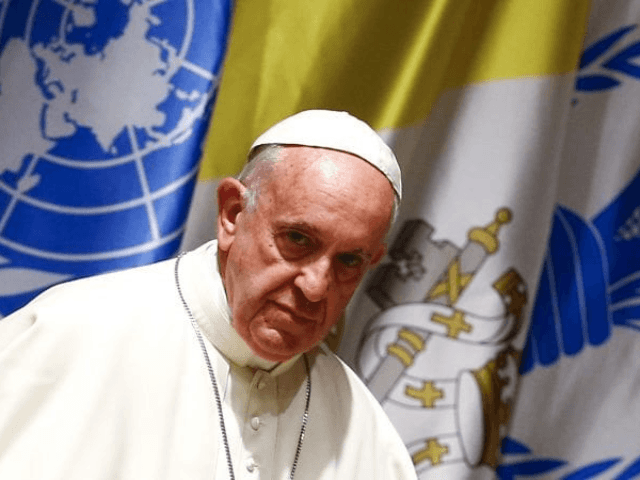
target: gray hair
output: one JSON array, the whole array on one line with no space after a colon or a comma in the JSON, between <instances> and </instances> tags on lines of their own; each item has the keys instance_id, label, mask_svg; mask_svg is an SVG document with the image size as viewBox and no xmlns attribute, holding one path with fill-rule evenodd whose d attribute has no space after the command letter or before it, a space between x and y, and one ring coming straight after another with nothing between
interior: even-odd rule
<instances>
[{"instance_id":1,"label":"gray hair","mask_svg":"<svg viewBox=\"0 0 640 480\"><path fill-rule=\"evenodd\" d=\"M256 148L251 152L243 169L240 173L237 178L246 188L243 196L246 208L250 211L255 210L262 185L264 181L268 180L273 170L274 164L280 160L281 152L284 146L271 144Z\"/></svg>"},{"instance_id":2,"label":"gray hair","mask_svg":"<svg viewBox=\"0 0 640 480\"><path fill-rule=\"evenodd\" d=\"M243 197L246 207L249 211L253 211L256 207L261 187L265 181L267 181L272 173L275 163L281 160L280 156L285 146L276 144L268 144L256 148L251 152L243 169L240 173L237 178L246 188ZM389 227L391 227L397 218L399 209L399 201L397 195L394 194L392 217Z\"/></svg>"}]
</instances>

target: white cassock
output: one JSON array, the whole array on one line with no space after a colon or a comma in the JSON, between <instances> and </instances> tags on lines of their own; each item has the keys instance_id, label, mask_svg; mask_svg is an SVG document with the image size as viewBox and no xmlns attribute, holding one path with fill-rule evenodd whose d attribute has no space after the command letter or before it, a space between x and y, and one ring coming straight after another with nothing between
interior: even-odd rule
<instances>
[{"instance_id":1,"label":"white cassock","mask_svg":"<svg viewBox=\"0 0 640 480\"><path fill-rule=\"evenodd\" d=\"M72 282L52 288L19 311L0 321L0 479L39 480L95 480L226 479L229 475L213 389L200 346L178 294L174 274L175 259L157 264ZM201 330L219 386L234 471L237 479L287 479L294 459L305 403L306 370L302 356L275 366L255 357L230 325L230 312L217 267L217 243L213 241L184 256L179 267L180 286ZM298 479L415 479L414 467L396 431L380 407L356 375L332 353L321 347L306 354L311 368L311 394L307 429L294 477Z\"/></svg>"}]
</instances>

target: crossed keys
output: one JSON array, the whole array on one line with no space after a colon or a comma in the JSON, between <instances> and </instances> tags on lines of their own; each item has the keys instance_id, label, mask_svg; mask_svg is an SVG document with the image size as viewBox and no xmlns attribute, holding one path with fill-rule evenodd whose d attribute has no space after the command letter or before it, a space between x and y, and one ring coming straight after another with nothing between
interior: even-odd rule
<instances>
[{"instance_id":1,"label":"crossed keys","mask_svg":"<svg viewBox=\"0 0 640 480\"><path fill-rule=\"evenodd\" d=\"M460 262L459 258L456 258L449 267L444 280L434 286L432 290L426 295L426 300L432 300L444 295L447 299L447 305L450 306L456 303L464 288L470 283L473 278L473 273L460 273Z\"/></svg>"},{"instance_id":2,"label":"crossed keys","mask_svg":"<svg viewBox=\"0 0 640 480\"><path fill-rule=\"evenodd\" d=\"M502 208L497 213L493 222L483 228L479 227L471 229L468 234L469 242L461 252L451 263L441 278L425 296L425 300L452 306L456 303L463 291L470 282L482 263L487 257L497 251L499 244L497 236L501 226L511 221L512 215L510 209Z\"/></svg>"},{"instance_id":3,"label":"crossed keys","mask_svg":"<svg viewBox=\"0 0 640 480\"><path fill-rule=\"evenodd\" d=\"M499 247L498 234L501 226L511 221L512 215L510 209L502 208L496 214L494 221L486 226L472 228L468 234L469 241L461 251L443 268L443 272L428 290L423 301L444 305L451 307L455 304L466 287L471 281L481 265L488 256L495 253ZM407 328L402 328L395 343L388 345L386 359L381 362L376 370L368 379L367 384L378 400L382 401L404 370L413 364L414 357L425 348L427 339L420 332ZM464 312L455 309L451 316L434 313L430 320L447 328L447 334L449 338L457 339L461 333L472 333L473 325L466 321ZM501 280L502 292L499 288L500 293L504 295L513 282Z\"/></svg>"},{"instance_id":4,"label":"crossed keys","mask_svg":"<svg viewBox=\"0 0 640 480\"><path fill-rule=\"evenodd\" d=\"M460 298L486 260L497 251L500 245L498 238L502 226L510 222L513 216L508 208L501 208L490 223L469 229L466 244L460 249L446 240L437 242L432 239L433 228L422 220L413 220L404 226L394 248L393 263L382 270L374 286L369 289L371 297L384 311L376 318L377 328L369 327L374 332L385 325L399 327L395 339L386 345L386 353L365 381L371 392L383 404L389 400L430 411L436 416L452 417L469 402L459 398L462 383L471 388L480 388L482 395L482 412L485 429L491 436L486 438L478 452L470 453L463 448L464 439L459 426L438 435L422 439L411 445L413 463L421 468L428 468L465 459L470 462L481 462L491 465L495 463L496 442L500 439L499 428L507 421L511 405L500 400L506 386L496 371L504 366L496 360L478 370L466 370L455 378L441 379L414 378L421 373L412 370L411 376L406 373L414 364L417 357L428 349L430 337L435 334L455 340L477 343L505 342L518 332L523 309L527 302L526 284L515 269L508 269L492 285L504 304L505 314L495 318L481 317L457 308Z\"/></svg>"},{"instance_id":5,"label":"crossed keys","mask_svg":"<svg viewBox=\"0 0 640 480\"><path fill-rule=\"evenodd\" d=\"M497 236L501 226L511 221L512 215L510 209L502 208L497 213L493 222L483 228L479 227L470 230L468 236L469 242L462 251L450 264L441 278L425 296L425 300L452 306L457 302L462 292L472 280L475 274L487 256L495 253L500 245ZM462 332L471 333L473 326L465 321L463 312L457 310L449 317L443 315L435 314L431 317L432 322L447 326L447 334L449 338L457 339Z\"/></svg>"}]
</instances>

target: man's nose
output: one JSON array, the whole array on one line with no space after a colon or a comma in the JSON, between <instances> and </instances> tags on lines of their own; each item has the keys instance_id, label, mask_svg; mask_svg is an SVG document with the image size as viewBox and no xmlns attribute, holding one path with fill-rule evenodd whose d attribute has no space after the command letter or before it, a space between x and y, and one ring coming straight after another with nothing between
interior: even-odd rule
<instances>
[{"instance_id":1,"label":"man's nose","mask_svg":"<svg viewBox=\"0 0 640 480\"><path fill-rule=\"evenodd\" d=\"M318 302L324 298L332 282L331 259L326 257L321 257L310 263L303 266L300 273L296 278L294 283L303 293L306 298L309 302Z\"/></svg>"}]
</instances>

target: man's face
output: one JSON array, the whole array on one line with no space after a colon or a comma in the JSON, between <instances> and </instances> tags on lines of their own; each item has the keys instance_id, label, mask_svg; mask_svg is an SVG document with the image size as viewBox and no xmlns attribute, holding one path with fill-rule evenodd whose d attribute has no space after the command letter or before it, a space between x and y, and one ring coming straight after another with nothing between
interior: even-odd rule
<instances>
[{"instance_id":1,"label":"man's face","mask_svg":"<svg viewBox=\"0 0 640 480\"><path fill-rule=\"evenodd\" d=\"M270 179L262 181L256 209L247 209L240 197L245 188L235 179L226 179L221 182L219 193L220 213L218 226L221 272L232 313L234 328L258 356L273 361L284 361L297 354L308 350L323 339L338 319L368 267L378 262L384 254L383 240L392 213L393 191L385 176L361 159L349 154L326 149L296 146L283 148L279 162L275 162Z\"/></svg>"}]
</instances>

